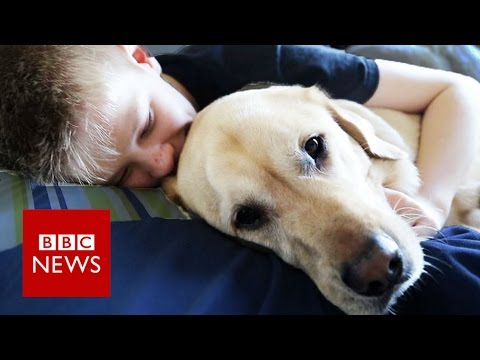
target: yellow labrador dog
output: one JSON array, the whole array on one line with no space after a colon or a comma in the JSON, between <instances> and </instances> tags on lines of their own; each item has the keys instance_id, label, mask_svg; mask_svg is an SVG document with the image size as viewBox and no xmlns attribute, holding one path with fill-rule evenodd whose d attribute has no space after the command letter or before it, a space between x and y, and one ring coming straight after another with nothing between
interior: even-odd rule
<instances>
[{"instance_id":1,"label":"yellow labrador dog","mask_svg":"<svg viewBox=\"0 0 480 360\"><path fill-rule=\"evenodd\" d=\"M167 178L163 184L166 192L171 198L205 219L208 223L226 233L269 248L290 264L303 270L311 277L325 297L347 314L385 314L399 296L419 278L424 268L423 254L417 238L407 220L396 214L385 198L383 186L412 195L417 191L420 182L414 162L418 145L419 117L386 110L378 110L390 123L361 105L343 100L333 100L316 87L306 88L298 86L274 86L267 89L252 89L232 94L216 101L200 112L191 127L180 159L176 177ZM478 181L465 186L456 202L449 221L478 226ZM475 179L480 179L478 165Z\"/></svg>"}]
</instances>

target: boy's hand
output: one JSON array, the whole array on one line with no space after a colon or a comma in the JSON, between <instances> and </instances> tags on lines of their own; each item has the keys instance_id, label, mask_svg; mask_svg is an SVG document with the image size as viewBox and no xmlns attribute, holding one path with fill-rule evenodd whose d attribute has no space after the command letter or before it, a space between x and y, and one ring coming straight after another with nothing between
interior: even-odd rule
<instances>
[{"instance_id":1,"label":"boy's hand","mask_svg":"<svg viewBox=\"0 0 480 360\"><path fill-rule=\"evenodd\" d=\"M446 219L442 211L436 208L428 200L420 198L415 199L399 191L384 188L385 193L387 200L392 208L410 224L418 237L429 237L434 236L443 225Z\"/></svg>"}]
</instances>

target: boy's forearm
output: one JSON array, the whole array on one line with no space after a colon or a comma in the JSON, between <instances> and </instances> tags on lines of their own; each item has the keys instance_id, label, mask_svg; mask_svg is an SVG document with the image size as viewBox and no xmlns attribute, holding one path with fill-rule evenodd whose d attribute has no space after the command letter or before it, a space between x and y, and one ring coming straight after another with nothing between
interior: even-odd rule
<instances>
[{"instance_id":1,"label":"boy's forearm","mask_svg":"<svg viewBox=\"0 0 480 360\"><path fill-rule=\"evenodd\" d=\"M423 183L417 200L427 200L429 208L438 208L442 211L441 218L439 214L435 214L437 226L441 226L446 218L450 209L452 200L457 188L465 178L471 163L478 150L480 130L480 84L474 79L451 72L431 69L383 60L376 60L380 73L378 89L365 105L375 107L385 107L407 112L424 114L419 152L417 163Z\"/></svg>"},{"instance_id":2,"label":"boy's forearm","mask_svg":"<svg viewBox=\"0 0 480 360\"><path fill-rule=\"evenodd\" d=\"M424 113L419 151L417 163L423 183L418 194L428 200L443 213L445 219L447 215L457 188L465 178L474 158L478 154L480 133L480 84L472 79L464 78L446 89L434 99Z\"/></svg>"}]
</instances>

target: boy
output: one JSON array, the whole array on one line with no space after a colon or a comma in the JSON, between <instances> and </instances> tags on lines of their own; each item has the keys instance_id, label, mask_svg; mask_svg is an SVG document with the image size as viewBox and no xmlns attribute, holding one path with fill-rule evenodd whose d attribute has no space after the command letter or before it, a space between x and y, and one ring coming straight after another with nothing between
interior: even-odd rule
<instances>
[{"instance_id":1,"label":"boy","mask_svg":"<svg viewBox=\"0 0 480 360\"><path fill-rule=\"evenodd\" d=\"M424 113L418 164L423 183L417 198L413 199L397 192L385 190L389 201L400 212L411 212L413 206L421 216L413 225L419 234L432 234L424 228L438 229L444 224L458 183L467 171L478 145L478 115L480 111L480 85L473 79L457 74L392 62L362 58L323 46L190 46L177 54L152 57L141 47L133 45L115 46L5 46L0 49L0 91L2 98L0 108L0 166L34 178L41 182L64 181L117 185L131 187L154 187L159 185L162 178L174 171L190 124L196 113L217 98L237 90L249 83L263 81L286 84L319 85L336 98L345 98L372 106L392 108L403 111Z\"/></svg>"}]
</instances>

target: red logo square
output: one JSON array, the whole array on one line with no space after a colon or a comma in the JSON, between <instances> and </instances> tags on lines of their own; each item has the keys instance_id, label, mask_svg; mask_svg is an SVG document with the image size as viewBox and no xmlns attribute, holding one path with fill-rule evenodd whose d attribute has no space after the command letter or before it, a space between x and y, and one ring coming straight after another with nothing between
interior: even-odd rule
<instances>
[{"instance_id":1,"label":"red logo square","mask_svg":"<svg viewBox=\"0 0 480 360\"><path fill-rule=\"evenodd\" d=\"M23 297L110 297L110 210L23 210L22 289Z\"/></svg>"}]
</instances>

